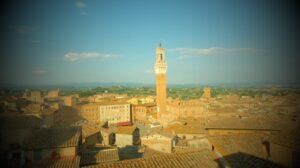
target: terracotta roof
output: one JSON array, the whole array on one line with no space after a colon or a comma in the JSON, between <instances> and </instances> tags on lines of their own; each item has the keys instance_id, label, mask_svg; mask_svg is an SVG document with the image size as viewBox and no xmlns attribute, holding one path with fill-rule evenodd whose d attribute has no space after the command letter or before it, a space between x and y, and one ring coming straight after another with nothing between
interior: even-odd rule
<instances>
[{"instance_id":1,"label":"terracotta roof","mask_svg":"<svg viewBox=\"0 0 300 168\"><path fill-rule=\"evenodd\" d=\"M136 127L134 126L120 126L122 127L117 127L116 134L133 134L134 130L135 132Z\"/></svg>"},{"instance_id":2,"label":"terracotta roof","mask_svg":"<svg viewBox=\"0 0 300 168\"><path fill-rule=\"evenodd\" d=\"M241 152L253 155L261 158L265 158L267 153L266 152L262 143L263 139L265 138L264 134L255 134L245 133L243 134L239 134L223 135L211 137L207 137L208 141L224 156L232 154L239 152Z\"/></svg>"},{"instance_id":3,"label":"terracotta roof","mask_svg":"<svg viewBox=\"0 0 300 168\"><path fill-rule=\"evenodd\" d=\"M101 128L101 133L104 132L108 134L112 133L113 131L111 129L105 128Z\"/></svg>"},{"instance_id":4,"label":"terracotta roof","mask_svg":"<svg viewBox=\"0 0 300 168\"><path fill-rule=\"evenodd\" d=\"M129 126L133 124L129 121L125 121L127 122L119 122L115 124L118 126Z\"/></svg>"},{"instance_id":5,"label":"terracotta roof","mask_svg":"<svg viewBox=\"0 0 300 168\"><path fill-rule=\"evenodd\" d=\"M148 158L158 155L162 155L167 154L156 150L154 150L150 148L145 146L144 148L143 157L144 158Z\"/></svg>"},{"instance_id":6,"label":"terracotta roof","mask_svg":"<svg viewBox=\"0 0 300 168\"><path fill-rule=\"evenodd\" d=\"M156 106L156 103L147 103L143 104L139 104L133 105L131 106L138 107L151 107Z\"/></svg>"},{"instance_id":7,"label":"terracotta roof","mask_svg":"<svg viewBox=\"0 0 300 168\"><path fill-rule=\"evenodd\" d=\"M83 118L82 118L76 110L70 107L63 106L62 108L55 113L55 115L60 117L56 117L60 119L55 122L55 127L66 127L71 126L85 119Z\"/></svg>"},{"instance_id":8,"label":"terracotta roof","mask_svg":"<svg viewBox=\"0 0 300 168\"><path fill-rule=\"evenodd\" d=\"M192 119L189 118L189 119L181 121L183 123L187 123L185 124L181 124L177 123L167 126L169 127L164 128L164 131L173 134L171 133L175 132L175 134L206 134L206 130L204 129L203 120L199 119L196 120Z\"/></svg>"},{"instance_id":9,"label":"terracotta roof","mask_svg":"<svg viewBox=\"0 0 300 168\"><path fill-rule=\"evenodd\" d=\"M111 162L118 161L119 159L118 150L117 148L114 148L110 149L104 149L96 151L92 151L84 153L83 152L81 158L80 162L80 165L96 164L99 163Z\"/></svg>"},{"instance_id":10,"label":"terracotta roof","mask_svg":"<svg viewBox=\"0 0 300 168\"><path fill-rule=\"evenodd\" d=\"M43 128L33 132L33 134L25 143L26 148L29 149L38 149L48 148L69 147L74 147L78 145L80 136L81 136L81 128L79 127L65 127L61 128Z\"/></svg>"},{"instance_id":11,"label":"terracotta roof","mask_svg":"<svg viewBox=\"0 0 300 168\"><path fill-rule=\"evenodd\" d=\"M272 135L268 138L270 142L276 144L290 148L299 152L300 152L300 130L295 128L294 130L286 130L282 131L275 135Z\"/></svg>"},{"instance_id":12,"label":"terracotta roof","mask_svg":"<svg viewBox=\"0 0 300 168\"><path fill-rule=\"evenodd\" d=\"M51 115L58 111L59 110L49 107L51 108L46 108L42 110L42 115Z\"/></svg>"},{"instance_id":13,"label":"terracotta roof","mask_svg":"<svg viewBox=\"0 0 300 168\"><path fill-rule=\"evenodd\" d=\"M267 168L283 168L283 166L277 164L271 161L261 158L245 153L241 152L236 152L238 153L231 154L223 157L227 162L229 165L229 167L238 168L262 168L260 167Z\"/></svg>"},{"instance_id":14,"label":"terracotta roof","mask_svg":"<svg viewBox=\"0 0 300 168\"><path fill-rule=\"evenodd\" d=\"M25 165L25 167L36 168L42 168L40 167L47 168L79 168L80 158L79 156L74 156L76 157L67 157L56 159L47 159L45 160L32 162L27 165Z\"/></svg>"},{"instance_id":15,"label":"terracotta roof","mask_svg":"<svg viewBox=\"0 0 300 168\"><path fill-rule=\"evenodd\" d=\"M205 129L236 129L255 130L271 130L278 131L281 129L280 128L275 122L264 117L251 117L243 119L236 117L211 117L207 119L206 120L205 125Z\"/></svg>"},{"instance_id":16,"label":"terracotta roof","mask_svg":"<svg viewBox=\"0 0 300 168\"><path fill-rule=\"evenodd\" d=\"M185 168L192 168L190 167L199 168L197 167L209 168L214 167L212 168L218 167L218 163L214 160L217 158L215 154L212 151L205 149L201 150L199 150L186 152L160 155L153 156L148 158L135 159L122 161L114 163L109 163L90 166L87 166L87 168L152 168L156 167L173 168L178 168L176 167Z\"/></svg>"},{"instance_id":17,"label":"terracotta roof","mask_svg":"<svg viewBox=\"0 0 300 168\"><path fill-rule=\"evenodd\" d=\"M76 105L79 107L88 106L96 106L98 107L103 106L118 105L130 105L130 103L117 101L104 101L100 102L82 102Z\"/></svg>"},{"instance_id":18,"label":"terracotta roof","mask_svg":"<svg viewBox=\"0 0 300 168\"><path fill-rule=\"evenodd\" d=\"M130 103L119 101L105 101L98 103L100 106L104 106L115 105L130 105Z\"/></svg>"},{"instance_id":19,"label":"terracotta roof","mask_svg":"<svg viewBox=\"0 0 300 168\"><path fill-rule=\"evenodd\" d=\"M35 128L39 126L41 122L41 119L35 116L29 115L21 115L17 114L17 115L10 116L0 117L0 129L22 129Z\"/></svg>"},{"instance_id":20,"label":"terracotta roof","mask_svg":"<svg viewBox=\"0 0 300 168\"><path fill-rule=\"evenodd\" d=\"M91 123L86 123L82 125L82 137L87 137L91 135L96 134L98 132L100 132L100 128L96 125Z\"/></svg>"},{"instance_id":21,"label":"terracotta roof","mask_svg":"<svg viewBox=\"0 0 300 168\"><path fill-rule=\"evenodd\" d=\"M263 144L264 139L269 135L261 133L245 133L243 134L221 135L222 136L209 137L207 138L209 141L215 148L226 160L232 167L276 167L276 165L264 159L267 157L267 152Z\"/></svg>"},{"instance_id":22,"label":"terracotta roof","mask_svg":"<svg viewBox=\"0 0 300 168\"><path fill-rule=\"evenodd\" d=\"M5 101L12 102L16 102L16 101L18 98L17 97L8 95L9 96L2 96L0 97L0 101Z\"/></svg>"},{"instance_id":23,"label":"terracotta roof","mask_svg":"<svg viewBox=\"0 0 300 168\"><path fill-rule=\"evenodd\" d=\"M142 138L146 138L154 136L155 138L155 135L160 136L162 136L166 138L171 139L175 138L175 135L169 134L171 133L160 131L162 132L152 132L148 134L141 137Z\"/></svg>"}]
</instances>

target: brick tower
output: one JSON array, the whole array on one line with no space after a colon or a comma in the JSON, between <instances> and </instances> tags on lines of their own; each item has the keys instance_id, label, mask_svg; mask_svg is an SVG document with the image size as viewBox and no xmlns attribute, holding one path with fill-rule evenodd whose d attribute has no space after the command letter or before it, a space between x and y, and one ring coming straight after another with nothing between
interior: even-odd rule
<instances>
[{"instance_id":1,"label":"brick tower","mask_svg":"<svg viewBox=\"0 0 300 168\"><path fill-rule=\"evenodd\" d=\"M161 119L162 114L166 112L166 78L167 64L165 60L165 54L164 47L163 49L161 43L156 49L156 60L154 68L156 75L156 93L157 111L157 118L160 119Z\"/></svg>"}]
</instances>

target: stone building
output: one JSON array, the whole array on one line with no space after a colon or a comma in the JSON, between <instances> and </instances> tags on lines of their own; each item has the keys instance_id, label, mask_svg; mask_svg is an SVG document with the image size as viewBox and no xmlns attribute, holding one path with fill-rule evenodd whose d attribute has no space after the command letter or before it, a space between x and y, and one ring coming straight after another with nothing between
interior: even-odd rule
<instances>
[{"instance_id":1,"label":"stone building","mask_svg":"<svg viewBox=\"0 0 300 168\"><path fill-rule=\"evenodd\" d=\"M69 96L64 96L60 98L64 101L64 105L67 106L71 107L75 105L76 103L77 98L73 95Z\"/></svg>"},{"instance_id":2,"label":"stone building","mask_svg":"<svg viewBox=\"0 0 300 168\"><path fill-rule=\"evenodd\" d=\"M25 114L41 114L42 109L43 111L44 105L40 103L31 102L33 103L30 103L26 106L21 108L21 111Z\"/></svg>"},{"instance_id":3,"label":"stone building","mask_svg":"<svg viewBox=\"0 0 300 168\"><path fill-rule=\"evenodd\" d=\"M167 103L167 111L169 115L169 120L176 120L182 118L189 118L187 117L199 118L203 117L203 113L205 109L204 110L204 105L202 101L195 99L197 100L189 100L185 101L179 100L169 100Z\"/></svg>"},{"instance_id":4,"label":"stone building","mask_svg":"<svg viewBox=\"0 0 300 168\"><path fill-rule=\"evenodd\" d=\"M49 98L45 99L45 105L46 105L52 108L59 110L64 104L63 100L62 100L58 98Z\"/></svg>"},{"instance_id":5,"label":"stone building","mask_svg":"<svg viewBox=\"0 0 300 168\"><path fill-rule=\"evenodd\" d=\"M212 98L211 97L211 88L207 87L206 86L203 90L203 96L201 97L208 99Z\"/></svg>"},{"instance_id":6,"label":"stone building","mask_svg":"<svg viewBox=\"0 0 300 168\"><path fill-rule=\"evenodd\" d=\"M149 96L145 97L134 97L126 101L129 103L134 105L143 104L147 104L154 103L155 101L155 100L152 96Z\"/></svg>"},{"instance_id":7,"label":"stone building","mask_svg":"<svg viewBox=\"0 0 300 168\"><path fill-rule=\"evenodd\" d=\"M172 153L173 149L175 145L175 136L171 135L172 134L160 133L155 133L147 135L141 137L141 145L149 148L154 150L166 153Z\"/></svg>"},{"instance_id":8,"label":"stone building","mask_svg":"<svg viewBox=\"0 0 300 168\"><path fill-rule=\"evenodd\" d=\"M2 163L8 162L7 163L11 162L15 163L13 167L16 167L16 165L22 165L25 163L24 154L24 143L27 139L31 137L32 135L33 130L36 130L40 125L41 121L38 117L30 115L24 115L20 116L1 116L0 119L0 152Z\"/></svg>"},{"instance_id":9,"label":"stone building","mask_svg":"<svg viewBox=\"0 0 300 168\"><path fill-rule=\"evenodd\" d=\"M77 108L79 111L81 117L92 123L99 124L100 122L100 105L95 103L89 103L87 104L83 104L77 107Z\"/></svg>"},{"instance_id":10,"label":"stone building","mask_svg":"<svg viewBox=\"0 0 300 168\"><path fill-rule=\"evenodd\" d=\"M133 126L121 126L123 127L118 127L116 131L115 136L116 140L115 143L118 147L122 147L134 145L137 145L139 141L139 129Z\"/></svg>"},{"instance_id":11,"label":"stone building","mask_svg":"<svg viewBox=\"0 0 300 168\"><path fill-rule=\"evenodd\" d=\"M101 131L102 143L102 144L106 146L110 146L115 144L115 133L114 133L109 129L105 128L101 128L100 133Z\"/></svg>"},{"instance_id":12,"label":"stone building","mask_svg":"<svg viewBox=\"0 0 300 168\"><path fill-rule=\"evenodd\" d=\"M126 103L112 102L108 102L106 103L101 103L100 108L100 122L108 122L108 125L116 124L117 125L130 125L132 121L131 116L131 108L130 104Z\"/></svg>"},{"instance_id":13,"label":"stone building","mask_svg":"<svg viewBox=\"0 0 300 168\"><path fill-rule=\"evenodd\" d=\"M98 124L107 122L109 126L110 125L131 125L132 120L131 115L131 108L130 104L126 103L112 102L102 102L100 103L91 103L83 104L79 105L76 107L82 117L90 122L92 122Z\"/></svg>"},{"instance_id":14,"label":"stone building","mask_svg":"<svg viewBox=\"0 0 300 168\"><path fill-rule=\"evenodd\" d=\"M55 98L59 97L59 89L55 90L50 90L47 95L47 98Z\"/></svg>"},{"instance_id":15,"label":"stone building","mask_svg":"<svg viewBox=\"0 0 300 168\"><path fill-rule=\"evenodd\" d=\"M136 121L143 122L148 120L148 117L156 112L156 105L152 103L150 104L146 104L132 105L132 115L133 121Z\"/></svg>"},{"instance_id":16,"label":"stone building","mask_svg":"<svg viewBox=\"0 0 300 168\"><path fill-rule=\"evenodd\" d=\"M82 143L84 143L86 145L91 145L99 143L101 141L100 130L98 126L98 125L90 123L85 123L81 125L82 129Z\"/></svg>"},{"instance_id":17,"label":"stone building","mask_svg":"<svg viewBox=\"0 0 300 168\"><path fill-rule=\"evenodd\" d=\"M44 99L43 100L43 95L41 91L31 91L30 93L30 97L28 97L28 101L29 100L33 102L39 103L43 103Z\"/></svg>"}]
</instances>

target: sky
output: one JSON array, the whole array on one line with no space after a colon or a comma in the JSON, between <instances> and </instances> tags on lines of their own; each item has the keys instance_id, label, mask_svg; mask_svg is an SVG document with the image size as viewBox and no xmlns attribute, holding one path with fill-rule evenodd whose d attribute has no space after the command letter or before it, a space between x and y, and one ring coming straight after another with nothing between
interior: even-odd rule
<instances>
[{"instance_id":1,"label":"sky","mask_svg":"<svg viewBox=\"0 0 300 168\"><path fill-rule=\"evenodd\" d=\"M166 60L168 65L167 76L167 84L196 84L219 83L300 83L299 58L299 37L300 23L298 5L289 1L269 0L229 1L219 0L147 0L85 0L65 0L21 1L9 0L1 4L0 77L2 84L54 84L96 82L144 83L149 84L155 83L155 74L153 69L155 60L155 50L160 42L166 50Z\"/></svg>"}]
</instances>

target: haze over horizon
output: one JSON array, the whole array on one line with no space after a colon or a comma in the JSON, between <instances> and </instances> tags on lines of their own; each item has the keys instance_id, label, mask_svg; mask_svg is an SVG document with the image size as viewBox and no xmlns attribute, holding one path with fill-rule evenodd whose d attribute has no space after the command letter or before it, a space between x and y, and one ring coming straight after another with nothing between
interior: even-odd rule
<instances>
[{"instance_id":1,"label":"haze over horizon","mask_svg":"<svg viewBox=\"0 0 300 168\"><path fill-rule=\"evenodd\" d=\"M169 0L159 1L111 1L107 0L97 1L19 1L11 0L1 5L1 16L2 24L1 28L0 73L1 83L26 84L51 84L99 82L104 83L142 83L151 84L155 83L155 77L153 69L155 58L155 50L160 42L166 50L166 59L168 64L167 77L167 84L230 83L300 83L299 58L299 37L300 24L298 6L290 1L204 1L173 1Z\"/></svg>"}]
</instances>

